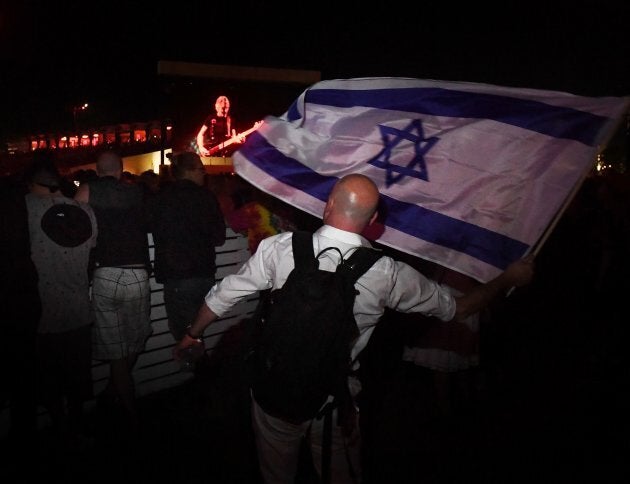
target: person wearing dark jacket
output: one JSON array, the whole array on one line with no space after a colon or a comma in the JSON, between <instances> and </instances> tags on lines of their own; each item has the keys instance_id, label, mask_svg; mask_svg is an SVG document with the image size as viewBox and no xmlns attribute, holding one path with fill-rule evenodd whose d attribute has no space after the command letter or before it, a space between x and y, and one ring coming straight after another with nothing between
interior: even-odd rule
<instances>
[{"instance_id":1,"label":"person wearing dark jacket","mask_svg":"<svg viewBox=\"0 0 630 484\"><path fill-rule=\"evenodd\" d=\"M217 198L205 185L205 168L199 156L191 152L184 152L171 157L172 169L175 181L163 187L150 205L151 225L155 248L154 266L156 281L164 285L164 300L170 330L175 340L179 341L184 335L187 327L194 320L198 308L207 293L215 283L216 261L215 247L223 245L226 235L226 224Z\"/></svg>"},{"instance_id":2,"label":"person wearing dark jacket","mask_svg":"<svg viewBox=\"0 0 630 484\"><path fill-rule=\"evenodd\" d=\"M137 429L137 416L133 370L139 354L144 350L146 342L151 333L150 268L146 213L143 192L139 185L122 182L123 162L119 155L111 151L104 151L98 157L96 167L98 178L80 186L75 196L75 200L86 202L93 208L97 220L98 234L94 255L95 268L92 279L92 305L95 321L93 332L93 355L95 359L108 362L110 366L110 380L101 396L102 401L121 405L128 420L128 430L133 434Z\"/></svg>"}]
</instances>

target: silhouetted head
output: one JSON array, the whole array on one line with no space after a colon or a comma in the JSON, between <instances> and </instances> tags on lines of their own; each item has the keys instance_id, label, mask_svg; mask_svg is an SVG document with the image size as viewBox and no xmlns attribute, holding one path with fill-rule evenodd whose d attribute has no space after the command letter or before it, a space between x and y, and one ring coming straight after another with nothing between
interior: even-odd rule
<instances>
[{"instance_id":1,"label":"silhouetted head","mask_svg":"<svg viewBox=\"0 0 630 484\"><path fill-rule=\"evenodd\" d=\"M185 179L190 180L201 186L203 185L206 172L201 158L195 152L184 152L171 156L172 169L173 175L177 181Z\"/></svg>"},{"instance_id":2,"label":"silhouetted head","mask_svg":"<svg viewBox=\"0 0 630 484\"><path fill-rule=\"evenodd\" d=\"M98 156L96 164L96 171L99 177L112 176L118 179L121 178L123 170L123 162L121 157L117 153L110 151L105 151Z\"/></svg>"},{"instance_id":3,"label":"silhouetted head","mask_svg":"<svg viewBox=\"0 0 630 484\"><path fill-rule=\"evenodd\" d=\"M33 156L33 160L31 164L27 169L25 173L25 181L31 186L36 185L48 189L52 193L58 191L60 187L61 177L56 166L56 161L52 152L44 151L37 151Z\"/></svg>"}]
</instances>

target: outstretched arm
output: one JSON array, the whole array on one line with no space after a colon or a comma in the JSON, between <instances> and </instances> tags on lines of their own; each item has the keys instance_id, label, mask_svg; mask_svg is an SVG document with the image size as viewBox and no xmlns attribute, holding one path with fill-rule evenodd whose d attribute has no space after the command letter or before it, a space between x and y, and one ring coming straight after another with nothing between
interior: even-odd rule
<instances>
[{"instance_id":1,"label":"outstretched arm","mask_svg":"<svg viewBox=\"0 0 630 484\"><path fill-rule=\"evenodd\" d=\"M208 149L204 147L204 137L208 128L209 127L204 124L200 129L198 133L196 138L199 151L202 156L208 156L211 154L210 153Z\"/></svg>"},{"instance_id":2,"label":"outstretched arm","mask_svg":"<svg viewBox=\"0 0 630 484\"><path fill-rule=\"evenodd\" d=\"M198 343L201 338L207 326L217 319L217 315L210 309L204 301L201 305L199 309L196 317L182 339L178 341L173 350L173 356L175 360L179 360L180 352L185 349Z\"/></svg>"},{"instance_id":3,"label":"outstretched arm","mask_svg":"<svg viewBox=\"0 0 630 484\"><path fill-rule=\"evenodd\" d=\"M282 238L287 238L288 235L283 234L265 239L260 245L256 253L242 265L238 272L227 276L214 286L205 297L194 320L188 329L186 334L175 346L173 352L174 359L178 360L180 351L199 343L206 328L219 317L227 313L234 305L258 291L269 289L272 284L269 273L265 266L265 262L273 258L274 247L273 243Z\"/></svg>"},{"instance_id":4,"label":"outstretched arm","mask_svg":"<svg viewBox=\"0 0 630 484\"><path fill-rule=\"evenodd\" d=\"M461 320L473 314L478 312L489 304L495 297L513 287L518 287L526 285L532 280L534 273L534 268L533 255L530 255L525 258L514 262L501 274L487 283L479 285L466 294L455 298L457 305L454 320Z\"/></svg>"}]
</instances>

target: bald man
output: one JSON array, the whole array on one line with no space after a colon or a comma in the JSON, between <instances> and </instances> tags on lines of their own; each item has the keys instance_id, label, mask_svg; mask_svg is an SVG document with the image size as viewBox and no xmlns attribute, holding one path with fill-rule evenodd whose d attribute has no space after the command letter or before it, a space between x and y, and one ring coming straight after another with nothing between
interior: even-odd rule
<instances>
[{"instance_id":1,"label":"bald man","mask_svg":"<svg viewBox=\"0 0 630 484\"><path fill-rule=\"evenodd\" d=\"M106 403L116 403L122 406L131 432L135 432L137 421L135 399L135 388L132 373L138 354L143 350L146 340L151 333L150 314L150 265L143 191L137 184L122 183L123 164L122 159L116 152L105 151L98 156L96 165L97 179L81 185L74 198L89 204L93 209L97 218L98 235L94 256L95 267L92 283L92 305L95 321L93 329L93 358L110 363L110 376L107 386L99 398Z\"/></svg>"},{"instance_id":2,"label":"bald man","mask_svg":"<svg viewBox=\"0 0 630 484\"><path fill-rule=\"evenodd\" d=\"M504 290L529 283L533 275L532 260L517 261L495 279L458 298L405 263L383 256L356 282L358 293L355 301L354 314L360 334L351 350L353 368L358 369L358 355L365 347L386 307L405 313L416 312L445 321L465 317L478 311ZM257 291L282 287L294 266L291 233L282 233L263 240L255 253L236 274L226 277L209 292L186 336L178 344L175 351L191 346L210 323L227 312L238 302ZM376 220L379 192L375 184L366 176L354 174L341 178L335 185L327 201L323 215L323 226L312 235L315 254L328 247L338 247L345 259L358 247L371 245L360 233ZM323 419L308 421L297 425L265 413L252 396L252 419L261 473L265 484L293 482L297 471L300 443L303 437L308 435L314 464L321 476L321 451ZM331 473L332 482L361 482L358 425L355 425L355 435L347 437L335 425L333 433ZM320 257L320 269L334 271L339 263L337 251L327 251ZM360 389L360 382L351 376L350 387L355 397Z\"/></svg>"}]
</instances>

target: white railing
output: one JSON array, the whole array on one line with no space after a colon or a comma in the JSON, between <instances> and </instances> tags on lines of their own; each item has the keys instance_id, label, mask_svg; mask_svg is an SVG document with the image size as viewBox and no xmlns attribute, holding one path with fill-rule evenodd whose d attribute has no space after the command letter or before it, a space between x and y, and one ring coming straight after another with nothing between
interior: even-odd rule
<instances>
[{"instance_id":1,"label":"white railing","mask_svg":"<svg viewBox=\"0 0 630 484\"><path fill-rule=\"evenodd\" d=\"M151 318L153 333L148 340L144 351L139 356L134 372L137 396L142 396L181 384L192 377L192 373L180 371L179 364L172 359L172 349L175 342L168 329L168 323L163 300L163 287L151 277ZM257 296L236 305L232 311L212 324L205 332L204 339L207 354L211 356L224 345L230 343L223 340L223 336L241 320L251 315L257 303ZM217 248L217 280L235 272L250 255L246 238L228 228L226 242L222 246ZM95 396L101 391L107 382L109 370L109 364L94 360L92 371ZM0 410L0 439L7 435L9 423L9 413L6 407ZM39 408L40 426L49 421L44 407ZM149 234L150 256L153 262L154 253L152 234ZM86 403L88 409L94 404L93 400Z\"/></svg>"}]
</instances>

